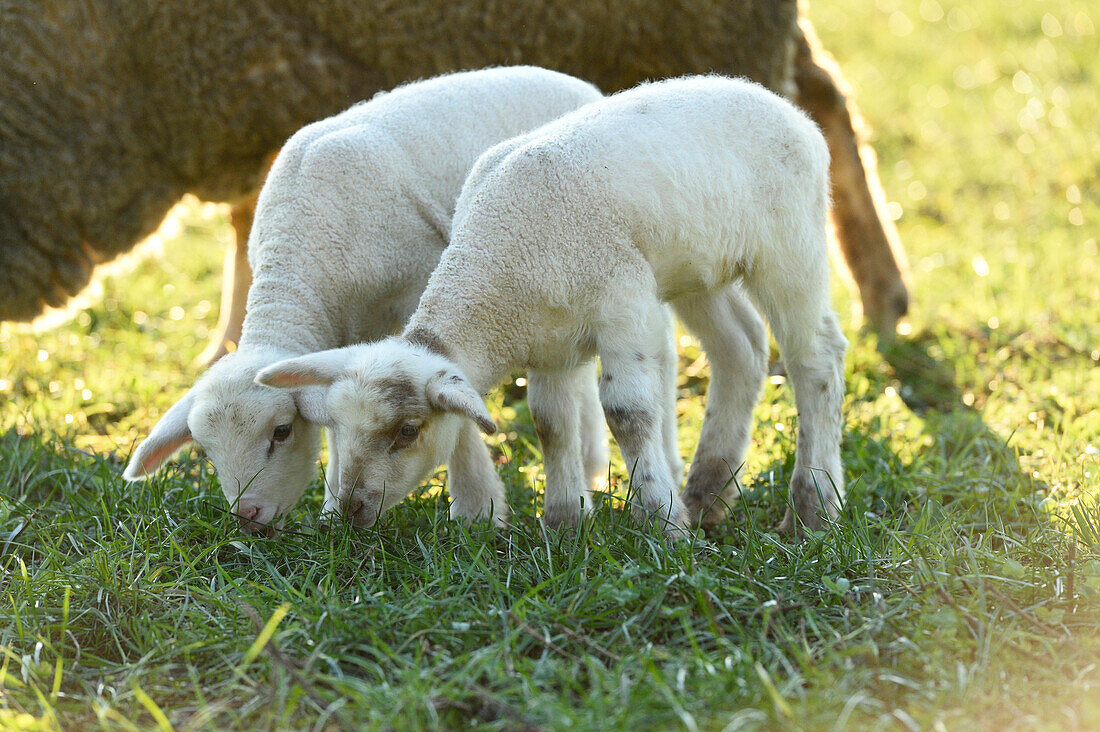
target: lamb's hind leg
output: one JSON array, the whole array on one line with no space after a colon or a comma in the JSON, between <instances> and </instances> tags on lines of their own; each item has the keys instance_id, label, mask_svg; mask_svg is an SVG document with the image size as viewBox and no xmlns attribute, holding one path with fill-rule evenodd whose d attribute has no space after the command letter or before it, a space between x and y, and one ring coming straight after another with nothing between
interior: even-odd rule
<instances>
[{"instance_id":1,"label":"lamb's hind leg","mask_svg":"<svg viewBox=\"0 0 1100 732\"><path fill-rule=\"evenodd\" d=\"M802 271L793 274L787 271L773 280L760 271L750 278L750 291L770 324L779 346L788 377L794 391L799 423L796 457L790 485L790 504L779 529L783 533L798 534L801 525L812 530L820 528L838 514L844 494L844 480L840 457L844 384L844 357L847 344L828 302L828 273L823 244L818 252L808 252L805 260L789 263L791 268L800 267ZM792 281L800 284L791 288Z\"/></svg>"},{"instance_id":2,"label":"lamb's hind leg","mask_svg":"<svg viewBox=\"0 0 1100 732\"><path fill-rule=\"evenodd\" d=\"M761 318L738 285L731 285L718 292L684 297L674 302L673 306L684 325L700 339L710 364L710 378L704 423L683 496L690 518L709 528L726 516L728 506L740 496L740 486L736 473L741 468L749 442L753 412L767 368L767 337Z\"/></svg>"},{"instance_id":3,"label":"lamb's hind leg","mask_svg":"<svg viewBox=\"0 0 1100 732\"><path fill-rule=\"evenodd\" d=\"M661 429L665 446L666 458L675 483L679 485L683 477L683 461L679 452L677 415L676 414L677 399L676 394L678 361L675 346L675 337L674 322L670 308L666 307L664 320L667 343L674 344L662 351L659 363L661 382L660 398L664 401L661 410Z\"/></svg>"},{"instance_id":4,"label":"lamb's hind leg","mask_svg":"<svg viewBox=\"0 0 1100 732\"><path fill-rule=\"evenodd\" d=\"M812 530L821 528L825 522L838 514L844 494L844 479L840 456L840 442L842 434L842 407L844 391L844 358L847 345L834 313L827 311L813 332L808 351L803 352L793 349L789 357L778 332L777 334L785 366L794 391L799 417L797 452L790 488L790 505L779 528L782 533L798 533L798 523Z\"/></svg>"},{"instance_id":5,"label":"lamb's hind leg","mask_svg":"<svg viewBox=\"0 0 1100 732\"><path fill-rule=\"evenodd\" d=\"M673 477L667 453L665 423L668 401L663 393L668 379L661 373L666 364L671 343L668 337L663 306L655 300L630 303L630 311L597 336L597 346L603 365L600 387L600 394L605 416L631 474L631 495L636 515L643 518L658 516L667 532L679 537L688 522L679 493L679 480Z\"/></svg>"},{"instance_id":6,"label":"lamb's hind leg","mask_svg":"<svg viewBox=\"0 0 1100 732\"><path fill-rule=\"evenodd\" d=\"M583 468L589 493L606 489L609 466L609 462L605 421L599 397L596 364L594 360L579 368L584 372L578 378L580 421L580 443Z\"/></svg>"},{"instance_id":7,"label":"lamb's hind leg","mask_svg":"<svg viewBox=\"0 0 1100 732\"><path fill-rule=\"evenodd\" d=\"M543 520L547 526L574 525L591 509L590 487L586 475L582 449L581 405L585 380L590 382L594 379L591 366L586 365L575 369L556 371L533 371L529 372L528 403L542 450L546 482Z\"/></svg>"}]
</instances>

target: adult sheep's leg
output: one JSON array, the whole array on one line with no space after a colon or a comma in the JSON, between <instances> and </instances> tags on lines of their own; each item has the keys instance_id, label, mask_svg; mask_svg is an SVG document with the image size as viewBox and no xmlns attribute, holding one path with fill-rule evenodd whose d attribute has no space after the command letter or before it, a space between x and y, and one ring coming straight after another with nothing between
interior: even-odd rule
<instances>
[{"instance_id":1,"label":"adult sheep's leg","mask_svg":"<svg viewBox=\"0 0 1100 732\"><path fill-rule=\"evenodd\" d=\"M830 173L832 181L833 203L831 214L840 249L858 287L865 321L883 337L893 338L897 322L908 310L909 295L904 281L905 257L894 225L885 214L885 197L878 179L874 151L861 144L856 131L861 122L837 64L825 50L808 20L801 18L795 61L796 102L810 114L824 132L831 154Z\"/></svg>"},{"instance_id":2,"label":"adult sheep's leg","mask_svg":"<svg viewBox=\"0 0 1100 732\"><path fill-rule=\"evenodd\" d=\"M636 303L597 335L597 348L604 367L600 383L600 396L607 422L619 446L631 477L631 494L635 515L641 518L659 517L668 533L678 535L687 525L687 516L679 494L679 481L673 477L667 453L663 411L667 411L668 399L662 392L668 379L662 374L671 344L667 336L666 315L661 304L655 299L647 302ZM636 293L639 288L624 286L622 291Z\"/></svg>"},{"instance_id":3,"label":"adult sheep's leg","mask_svg":"<svg viewBox=\"0 0 1100 732\"><path fill-rule=\"evenodd\" d=\"M703 426L683 496L690 519L709 529L724 518L730 505L740 497L740 484L737 477L749 444L753 410L758 400L762 381L766 374L768 353L766 332L760 317L739 286L731 285L718 292L688 296L674 301L673 306L684 325L699 338L710 364L710 378Z\"/></svg>"},{"instance_id":4,"label":"adult sheep's leg","mask_svg":"<svg viewBox=\"0 0 1100 732\"><path fill-rule=\"evenodd\" d=\"M581 395L585 380L592 381L591 367L584 367L561 371L533 371L529 373L528 403L542 450L546 482L543 520L547 526L575 524L592 508L582 449L581 418Z\"/></svg>"},{"instance_id":5,"label":"adult sheep's leg","mask_svg":"<svg viewBox=\"0 0 1100 732\"><path fill-rule=\"evenodd\" d=\"M248 260L247 243L252 225L258 192L231 207L230 219L235 233L234 244L228 248L224 262L223 282L219 320L209 343L197 360L200 364L208 366L235 348L240 339L248 292L253 277Z\"/></svg>"},{"instance_id":6,"label":"adult sheep's leg","mask_svg":"<svg viewBox=\"0 0 1100 732\"><path fill-rule=\"evenodd\" d=\"M476 426L468 420L461 428L456 446L449 463L448 476L448 487L451 500L449 514L452 519L469 521L492 519L497 526L505 526L510 515L503 484L495 468L487 447L482 440Z\"/></svg>"}]
</instances>

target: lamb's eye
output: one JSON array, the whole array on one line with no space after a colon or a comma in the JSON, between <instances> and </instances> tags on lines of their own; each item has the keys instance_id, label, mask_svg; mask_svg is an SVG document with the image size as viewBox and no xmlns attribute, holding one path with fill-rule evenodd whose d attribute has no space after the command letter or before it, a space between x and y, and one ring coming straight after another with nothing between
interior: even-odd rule
<instances>
[{"instance_id":1,"label":"lamb's eye","mask_svg":"<svg viewBox=\"0 0 1100 732\"><path fill-rule=\"evenodd\" d=\"M276 426L272 435L272 441L276 443L283 443L290 437L292 429L292 424L289 423Z\"/></svg>"},{"instance_id":2,"label":"lamb's eye","mask_svg":"<svg viewBox=\"0 0 1100 732\"><path fill-rule=\"evenodd\" d=\"M399 430L394 442L396 447L404 447L412 443L418 436L421 429L421 424L410 422L402 425Z\"/></svg>"}]
</instances>

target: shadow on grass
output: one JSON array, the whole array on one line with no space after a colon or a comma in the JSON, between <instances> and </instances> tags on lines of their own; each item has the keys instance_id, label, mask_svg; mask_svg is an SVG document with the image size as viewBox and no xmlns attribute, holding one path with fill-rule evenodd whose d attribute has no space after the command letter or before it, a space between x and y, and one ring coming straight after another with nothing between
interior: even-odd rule
<instances>
[{"instance_id":1,"label":"shadow on grass","mask_svg":"<svg viewBox=\"0 0 1100 732\"><path fill-rule=\"evenodd\" d=\"M957 382L958 364L945 357L938 357L932 353L940 349L941 341L935 334L923 331L912 338L902 338L890 343L879 343L878 350L891 372L887 376L899 383L898 394L908 408L924 419L924 430L947 463L959 462L979 469L991 479L997 478L1003 485L1036 490L1046 486L1036 483L1020 466L1017 453L1010 445L1011 437L1000 436L985 423L981 411L973 406L973 395L968 396Z\"/></svg>"},{"instance_id":2,"label":"shadow on grass","mask_svg":"<svg viewBox=\"0 0 1100 732\"><path fill-rule=\"evenodd\" d=\"M958 528L981 531L992 523L1019 522L1032 525L1050 519L1037 514L1035 497L1049 495L1049 487L1021 466L1019 449L1011 444L1013 435L1001 435L986 423L983 413L984 400L965 390L959 375L974 355L964 350L953 358L945 355L949 339L956 345L960 337L972 340L987 338L988 334L979 333L942 335L924 330L914 336L877 344L886 369L884 374L906 406L922 421L923 446L906 469L915 472L922 489L909 499L940 504L968 503L973 522Z\"/></svg>"}]
</instances>

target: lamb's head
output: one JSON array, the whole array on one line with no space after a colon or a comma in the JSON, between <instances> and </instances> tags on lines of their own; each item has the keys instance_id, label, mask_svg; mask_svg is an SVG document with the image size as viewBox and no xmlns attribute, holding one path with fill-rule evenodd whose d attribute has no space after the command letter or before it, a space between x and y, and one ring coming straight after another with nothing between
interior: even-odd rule
<instances>
[{"instance_id":1,"label":"lamb's head","mask_svg":"<svg viewBox=\"0 0 1100 732\"><path fill-rule=\"evenodd\" d=\"M383 512L402 500L452 454L464 419L472 419L489 435L497 430L479 394L453 362L420 346L394 338L379 342L331 350L280 362L260 371L256 382L274 387L296 389L307 387L324 388L324 416L335 431L339 469L339 502L345 514L357 527L371 526Z\"/></svg>"},{"instance_id":2,"label":"lamb's head","mask_svg":"<svg viewBox=\"0 0 1100 732\"><path fill-rule=\"evenodd\" d=\"M224 495L246 531L271 532L282 516L300 497L314 476L319 444L316 407L322 394L318 390L282 391L265 388L253 382L257 371L286 354L236 352L221 358L162 418L132 456L123 476L129 480L141 480L156 471L177 449L193 440L202 446L216 468Z\"/></svg>"}]
</instances>

